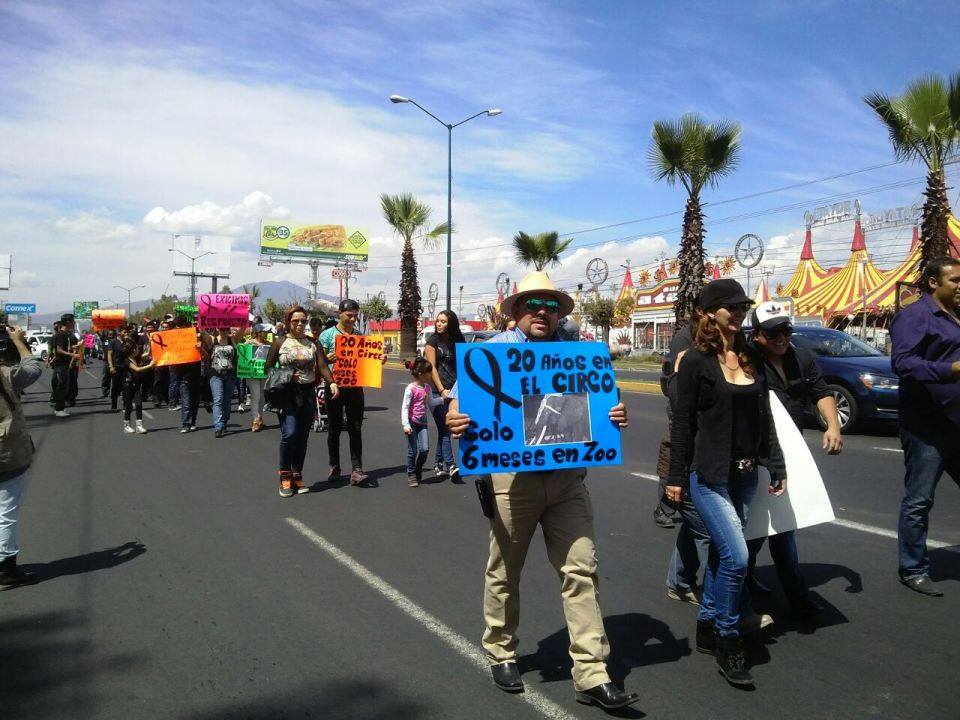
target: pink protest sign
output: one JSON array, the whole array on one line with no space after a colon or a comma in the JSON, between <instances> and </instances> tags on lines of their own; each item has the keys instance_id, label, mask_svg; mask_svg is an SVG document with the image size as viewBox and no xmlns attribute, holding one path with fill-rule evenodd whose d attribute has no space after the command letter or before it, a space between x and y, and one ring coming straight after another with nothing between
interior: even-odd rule
<instances>
[{"instance_id":1,"label":"pink protest sign","mask_svg":"<svg viewBox=\"0 0 960 720\"><path fill-rule=\"evenodd\" d=\"M198 298L199 318L199 328L203 330L209 330L221 328L246 328L249 323L249 315L250 297L246 294L200 294Z\"/></svg>"}]
</instances>

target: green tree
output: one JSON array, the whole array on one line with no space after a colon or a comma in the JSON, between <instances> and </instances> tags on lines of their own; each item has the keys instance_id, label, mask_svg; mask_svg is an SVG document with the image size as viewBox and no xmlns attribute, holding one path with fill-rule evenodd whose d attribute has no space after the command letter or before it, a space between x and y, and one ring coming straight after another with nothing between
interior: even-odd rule
<instances>
[{"instance_id":1,"label":"green tree","mask_svg":"<svg viewBox=\"0 0 960 720\"><path fill-rule=\"evenodd\" d=\"M616 315L616 305L614 300L608 298L596 297L585 300L582 305L581 315L587 319L590 324L601 328L604 343L609 343L609 334Z\"/></svg>"},{"instance_id":2,"label":"green tree","mask_svg":"<svg viewBox=\"0 0 960 720\"><path fill-rule=\"evenodd\" d=\"M945 161L953 149L960 145L960 73L956 73L946 82L938 75L927 75L910 83L902 95L894 98L878 92L866 96L863 101L875 111L887 128L895 157L898 161L921 160L928 168L920 236L921 248L920 271L933 257L949 255L949 242L947 232L947 221L950 211L944 169Z\"/></svg>"},{"instance_id":3,"label":"green tree","mask_svg":"<svg viewBox=\"0 0 960 720\"><path fill-rule=\"evenodd\" d=\"M370 321L381 323L393 315L393 311L385 301L378 295L375 295L361 305L361 313Z\"/></svg>"},{"instance_id":4,"label":"green tree","mask_svg":"<svg viewBox=\"0 0 960 720\"><path fill-rule=\"evenodd\" d=\"M572 244L572 239L568 239L561 242L556 231L541 233L532 236L520 230L514 237L513 242L517 260L524 265L533 265L536 271L542 271L545 267L560 264L559 256Z\"/></svg>"},{"instance_id":5,"label":"green tree","mask_svg":"<svg viewBox=\"0 0 960 720\"><path fill-rule=\"evenodd\" d=\"M143 310L133 313L129 320L138 324L142 323L144 318L148 318L155 320L162 317L167 314L173 314L175 306L179 303L177 296L162 294L160 298L152 301L150 306Z\"/></svg>"},{"instance_id":6,"label":"green tree","mask_svg":"<svg viewBox=\"0 0 960 720\"><path fill-rule=\"evenodd\" d=\"M736 167L739 155L741 130L738 123L724 120L709 125L697 114L686 114L678 120L661 120L654 123L652 131L652 141L648 151L648 162L656 180L666 180L671 186L679 181L687 192L680 249L678 254L679 284L674 310L678 325L691 314L695 299L702 287L705 265L703 214L700 198L702 190L708 185L714 189L720 178L730 174Z\"/></svg>"},{"instance_id":7,"label":"green tree","mask_svg":"<svg viewBox=\"0 0 960 720\"><path fill-rule=\"evenodd\" d=\"M242 292L250 296L250 310L252 314L258 314L257 309L257 302L262 293L261 289L255 284L247 285L242 286Z\"/></svg>"},{"instance_id":8,"label":"green tree","mask_svg":"<svg viewBox=\"0 0 960 720\"><path fill-rule=\"evenodd\" d=\"M223 284L221 288L220 293L224 294L228 294L232 293L232 291L229 285L225 284Z\"/></svg>"},{"instance_id":9,"label":"green tree","mask_svg":"<svg viewBox=\"0 0 960 720\"><path fill-rule=\"evenodd\" d=\"M381 194L380 198L383 215L395 232L403 241L399 302L397 308L400 321L400 357L412 357L416 351L417 321L422 312L421 296L419 287L417 265L414 253L413 240L418 238L425 247L436 246L441 238L447 234L447 223L442 223L431 230L427 230L432 210L409 193L397 195Z\"/></svg>"},{"instance_id":10,"label":"green tree","mask_svg":"<svg viewBox=\"0 0 960 720\"><path fill-rule=\"evenodd\" d=\"M287 311L288 305L275 302L272 298L267 298L261 305L260 310L260 314L268 320L272 325L283 320Z\"/></svg>"}]
</instances>

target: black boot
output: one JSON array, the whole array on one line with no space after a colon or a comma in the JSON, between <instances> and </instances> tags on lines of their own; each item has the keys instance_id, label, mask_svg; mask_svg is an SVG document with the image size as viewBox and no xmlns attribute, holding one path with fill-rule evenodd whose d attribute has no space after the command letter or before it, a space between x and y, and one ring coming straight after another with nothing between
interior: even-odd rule
<instances>
[{"instance_id":1,"label":"black boot","mask_svg":"<svg viewBox=\"0 0 960 720\"><path fill-rule=\"evenodd\" d=\"M696 631L696 651L710 655L716 655L717 639L716 629L714 621L698 621Z\"/></svg>"},{"instance_id":2,"label":"black boot","mask_svg":"<svg viewBox=\"0 0 960 720\"><path fill-rule=\"evenodd\" d=\"M718 637L716 659L720 671L729 683L739 686L754 686L754 681L746 666L746 660L742 640L738 637L730 638Z\"/></svg>"},{"instance_id":3,"label":"black boot","mask_svg":"<svg viewBox=\"0 0 960 720\"><path fill-rule=\"evenodd\" d=\"M35 584L40 579L33 573L25 572L17 568L16 561L16 556L12 556L0 561L0 590L5 590L24 585Z\"/></svg>"}]
</instances>

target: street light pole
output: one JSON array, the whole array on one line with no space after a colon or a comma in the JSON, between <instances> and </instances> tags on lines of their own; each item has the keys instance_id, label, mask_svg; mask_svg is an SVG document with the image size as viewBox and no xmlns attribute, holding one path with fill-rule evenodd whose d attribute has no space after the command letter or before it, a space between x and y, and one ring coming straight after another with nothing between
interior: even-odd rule
<instances>
[{"instance_id":1,"label":"street light pole","mask_svg":"<svg viewBox=\"0 0 960 720\"><path fill-rule=\"evenodd\" d=\"M127 288L119 285L115 285L114 288L123 290L128 293L127 310L127 317L128 322L132 314L131 307L131 299L132 291L145 288L145 285L136 286L132 288Z\"/></svg>"},{"instance_id":2,"label":"street light pole","mask_svg":"<svg viewBox=\"0 0 960 720\"><path fill-rule=\"evenodd\" d=\"M414 105L446 128L448 132L448 200L446 270L446 309L451 309L452 305L452 130L482 115L493 117L502 113L501 109L493 108L479 112L457 123L446 123L414 100L400 95L391 95L389 99L395 104L406 103Z\"/></svg>"},{"instance_id":3,"label":"street light pole","mask_svg":"<svg viewBox=\"0 0 960 720\"><path fill-rule=\"evenodd\" d=\"M196 305L196 285L195 262L199 259L207 255L212 255L216 253L212 252L206 252L194 257L176 248L168 248L168 251L173 252L177 252L187 258L191 261L190 284L190 289L191 305Z\"/></svg>"}]
</instances>

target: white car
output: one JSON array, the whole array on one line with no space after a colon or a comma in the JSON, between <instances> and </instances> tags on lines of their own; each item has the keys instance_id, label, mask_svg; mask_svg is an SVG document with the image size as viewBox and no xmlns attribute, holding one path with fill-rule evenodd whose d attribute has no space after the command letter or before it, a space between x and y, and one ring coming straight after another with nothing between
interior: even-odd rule
<instances>
[{"instance_id":1,"label":"white car","mask_svg":"<svg viewBox=\"0 0 960 720\"><path fill-rule=\"evenodd\" d=\"M417 340L417 354L422 356L424 348L429 337L435 333L435 325L426 326L418 335ZM475 332L471 327L461 325L461 330L464 336L465 342L470 343L474 341L473 337Z\"/></svg>"},{"instance_id":2,"label":"white car","mask_svg":"<svg viewBox=\"0 0 960 720\"><path fill-rule=\"evenodd\" d=\"M41 360L46 361L48 354L48 341L52 338L52 334L38 335L32 335L27 338L27 341L33 355L41 358Z\"/></svg>"}]
</instances>

